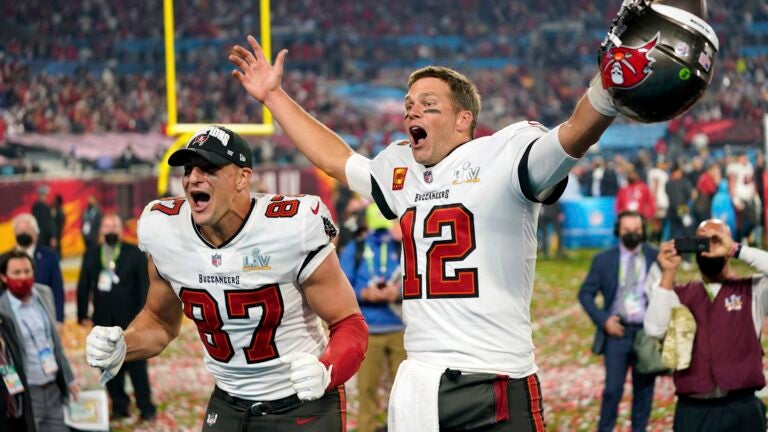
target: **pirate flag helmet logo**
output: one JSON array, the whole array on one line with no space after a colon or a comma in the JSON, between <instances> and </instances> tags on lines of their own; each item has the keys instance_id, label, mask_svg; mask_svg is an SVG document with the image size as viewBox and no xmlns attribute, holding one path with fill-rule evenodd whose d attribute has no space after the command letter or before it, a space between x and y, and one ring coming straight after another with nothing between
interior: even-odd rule
<instances>
[{"instance_id":1,"label":"pirate flag helmet logo","mask_svg":"<svg viewBox=\"0 0 768 432\"><path fill-rule=\"evenodd\" d=\"M632 88L640 84L653 73L652 64L655 60L650 54L651 50L655 47L658 41L658 32L655 37L650 41L639 47L613 47L605 52L604 57L601 62L602 66L601 71L603 86L606 89L614 87L623 88Z\"/></svg>"},{"instance_id":2,"label":"pirate flag helmet logo","mask_svg":"<svg viewBox=\"0 0 768 432\"><path fill-rule=\"evenodd\" d=\"M618 111L626 117L645 123L665 121L684 113L704 94L712 79L719 42L714 30L701 18L686 10L645 0L626 0L598 52L599 73L604 87L614 99Z\"/></svg>"}]
</instances>

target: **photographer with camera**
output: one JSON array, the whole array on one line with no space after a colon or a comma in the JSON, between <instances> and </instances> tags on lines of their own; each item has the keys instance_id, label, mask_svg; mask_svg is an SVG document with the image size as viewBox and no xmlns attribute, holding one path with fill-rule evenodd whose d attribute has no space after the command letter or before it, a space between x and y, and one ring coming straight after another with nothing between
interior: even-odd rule
<instances>
[{"instance_id":1,"label":"photographer with camera","mask_svg":"<svg viewBox=\"0 0 768 432\"><path fill-rule=\"evenodd\" d=\"M759 338L764 317L768 309L768 252L735 243L727 225L717 219L708 219L699 224L696 234L700 241L687 245L691 241L673 240L661 244L658 261L662 271L660 282L651 288L651 296L644 323L645 332L650 336L662 338L666 333L669 325L671 308L684 304L692 313L697 323L690 365L687 369L675 371L673 376L678 398L674 421L674 431L766 431L765 405L754 393L766 385L762 367L762 350ZM682 259L679 249L690 251L697 248L696 257L702 280L676 286L675 278ZM737 258L756 268L761 274L744 278L738 278L729 265L731 258Z\"/></svg>"}]
</instances>

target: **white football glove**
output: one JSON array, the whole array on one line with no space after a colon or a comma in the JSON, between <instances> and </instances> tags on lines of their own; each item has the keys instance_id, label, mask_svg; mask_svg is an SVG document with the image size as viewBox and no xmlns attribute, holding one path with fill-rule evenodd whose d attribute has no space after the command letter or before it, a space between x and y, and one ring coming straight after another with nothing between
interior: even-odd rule
<instances>
[{"instance_id":1,"label":"white football glove","mask_svg":"<svg viewBox=\"0 0 768 432\"><path fill-rule=\"evenodd\" d=\"M95 326L86 339L86 353L87 361L90 366L99 368L102 372L100 379L101 386L105 384L116 375L122 365L126 355L126 345L122 328L117 326L111 327Z\"/></svg>"},{"instance_id":2,"label":"white football glove","mask_svg":"<svg viewBox=\"0 0 768 432\"><path fill-rule=\"evenodd\" d=\"M591 80L589 88L587 92L587 96L591 105L592 105L594 109L603 115L609 117L615 117L619 115L619 112L616 108L614 100L605 88L603 87L600 72Z\"/></svg>"},{"instance_id":3,"label":"white football glove","mask_svg":"<svg viewBox=\"0 0 768 432\"><path fill-rule=\"evenodd\" d=\"M280 358L284 364L289 364L291 370L290 379L298 397L303 401L310 401L318 399L323 396L327 387L331 380L332 364L327 370L325 366L316 356L306 353L290 353Z\"/></svg>"}]
</instances>

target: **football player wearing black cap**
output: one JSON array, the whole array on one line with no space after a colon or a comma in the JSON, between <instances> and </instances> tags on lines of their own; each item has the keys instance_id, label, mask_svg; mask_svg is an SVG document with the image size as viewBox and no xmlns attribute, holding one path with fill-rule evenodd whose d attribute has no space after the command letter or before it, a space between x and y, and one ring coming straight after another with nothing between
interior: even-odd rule
<instances>
[{"instance_id":1,"label":"football player wearing black cap","mask_svg":"<svg viewBox=\"0 0 768 432\"><path fill-rule=\"evenodd\" d=\"M203 430L241 431L346 430L344 384L359 368L367 346L367 329L351 287L339 265L332 242L336 232L328 210L317 196L287 196L250 193L252 162L249 146L239 135L222 126L211 126L198 132L185 147L170 155L169 165L184 167L183 185L186 197L154 201L145 208L138 225L139 245L149 256L150 287L145 307L124 333L119 327L95 327L88 337L86 351L89 364L102 370L102 383L112 378L123 362L156 356L177 336L183 315L195 322L205 352L204 361L216 384L207 407ZM330 337L326 336L321 320L329 324Z\"/></svg>"},{"instance_id":2,"label":"football player wearing black cap","mask_svg":"<svg viewBox=\"0 0 768 432\"><path fill-rule=\"evenodd\" d=\"M250 183L252 172L252 158L249 146L241 137L228 129L217 126L212 126L197 133L189 142L185 148L180 149L172 154L168 161L170 166L184 166L184 174L182 183L195 223L203 230L208 231L214 241L224 241L220 236L220 230L228 231L233 226L240 226L250 207Z\"/></svg>"}]
</instances>

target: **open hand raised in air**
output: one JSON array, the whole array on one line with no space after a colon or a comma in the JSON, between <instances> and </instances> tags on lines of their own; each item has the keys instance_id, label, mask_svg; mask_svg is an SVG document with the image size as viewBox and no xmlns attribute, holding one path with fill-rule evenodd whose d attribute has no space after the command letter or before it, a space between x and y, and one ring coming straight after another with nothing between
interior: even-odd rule
<instances>
[{"instance_id":1,"label":"open hand raised in air","mask_svg":"<svg viewBox=\"0 0 768 432\"><path fill-rule=\"evenodd\" d=\"M259 44L253 36L249 35L247 39L252 51L236 44L228 58L238 69L232 70L232 76L239 80L248 93L262 103L274 92L281 90L281 80L285 58L288 51L284 49L278 53L274 65L270 64Z\"/></svg>"}]
</instances>

